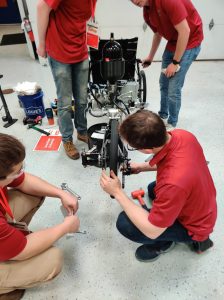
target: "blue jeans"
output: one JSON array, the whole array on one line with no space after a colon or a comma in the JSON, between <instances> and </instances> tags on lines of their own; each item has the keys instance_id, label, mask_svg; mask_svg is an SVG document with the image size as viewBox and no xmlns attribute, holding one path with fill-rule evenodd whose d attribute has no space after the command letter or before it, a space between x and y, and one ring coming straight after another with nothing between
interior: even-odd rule
<instances>
[{"instance_id":1,"label":"blue jeans","mask_svg":"<svg viewBox=\"0 0 224 300\"><path fill-rule=\"evenodd\" d=\"M58 115L59 129L62 135L63 142L72 141L73 132L72 111L72 96L74 97L75 105L74 124L77 132L83 135L87 134L87 121L86 117L87 103L87 89L88 81L89 63L88 59L84 61L72 64L67 64L59 62L50 57L47 58L49 62L56 86L58 102L57 103Z\"/></svg>"},{"instance_id":2,"label":"blue jeans","mask_svg":"<svg viewBox=\"0 0 224 300\"><path fill-rule=\"evenodd\" d=\"M130 240L139 243L149 245L153 247L161 247L171 241L176 242L191 243L193 242L192 238L188 235L187 230L176 220L173 225L167 228L160 236L153 240L144 235L137 227L133 224L125 213L126 212L121 212L118 217L116 226L119 232L124 236ZM154 192L154 188L157 182L152 182L148 187L149 197L153 200L155 197Z\"/></svg>"},{"instance_id":3,"label":"blue jeans","mask_svg":"<svg viewBox=\"0 0 224 300\"><path fill-rule=\"evenodd\" d=\"M181 94L182 88L184 84L186 74L189 68L192 63L197 57L200 51L201 47L199 46L185 51L181 59L180 66L180 70L172 77L168 78L161 72L159 83L160 83L160 92L161 96L160 109L159 113L160 117L164 119L168 118L167 122L175 127L178 121L178 117L181 105ZM168 50L165 50L163 54L162 61L162 69L167 67L172 61L175 53Z\"/></svg>"}]
</instances>

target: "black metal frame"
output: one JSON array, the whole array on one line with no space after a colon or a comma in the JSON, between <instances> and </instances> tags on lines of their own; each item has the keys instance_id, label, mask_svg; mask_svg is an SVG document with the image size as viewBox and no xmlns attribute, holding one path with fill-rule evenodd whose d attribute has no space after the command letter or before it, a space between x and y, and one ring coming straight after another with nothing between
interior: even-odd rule
<instances>
[{"instance_id":1,"label":"black metal frame","mask_svg":"<svg viewBox=\"0 0 224 300\"><path fill-rule=\"evenodd\" d=\"M112 87L115 89L111 91L112 85L108 84L102 77L100 71L100 64L103 46L109 41L107 40L101 40L98 50L90 48L90 61L89 84L89 89L88 91L89 97L94 99L103 112L98 116L91 113L91 106L89 112L95 117L101 117L105 115L109 116L109 120L108 124L105 124L105 129L104 138L101 145L89 145L90 150L82 152L82 162L83 166L92 165L105 169L108 167L117 175L118 170L121 166L122 176L122 187L124 187L125 175L130 175L131 171L128 155L128 151L119 136L117 128L122 115L126 115L130 113L129 109L129 105L135 105L135 103L130 103L126 106L119 98L116 84ZM123 56L125 60L125 73L122 79L129 81L137 81L139 85L138 95L139 103L138 108L143 109L146 103L146 83L144 71L140 69L140 60L136 58L137 46L138 38L133 38L135 39L115 40L121 44L123 51ZM105 92L105 96L108 97L109 104L105 112L105 103L102 103L96 98L95 89L101 89ZM117 115L113 112L117 110Z\"/></svg>"},{"instance_id":2,"label":"black metal frame","mask_svg":"<svg viewBox=\"0 0 224 300\"><path fill-rule=\"evenodd\" d=\"M2 117L3 122L8 122L2 126L6 128L14 124L18 119L13 119L10 113L4 96L1 88L1 84L0 86L0 97L2 101L3 106L5 111L5 115L6 116ZM4 75L0 75L0 80L3 76Z\"/></svg>"},{"instance_id":3,"label":"black metal frame","mask_svg":"<svg viewBox=\"0 0 224 300\"><path fill-rule=\"evenodd\" d=\"M84 167L91 165L99 167L103 169L109 168L117 175L119 169L121 166L122 178L122 186L124 189L125 183L125 175L131 175L131 170L128 156L128 152L124 144L120 138L117 128L120 120L114 119L110 119L110 120L106 127L103 142L102 140L102 145L95 145L88 151L83 150L81 155L82 157L82 163Z\"/></svg>"}]
</instances>

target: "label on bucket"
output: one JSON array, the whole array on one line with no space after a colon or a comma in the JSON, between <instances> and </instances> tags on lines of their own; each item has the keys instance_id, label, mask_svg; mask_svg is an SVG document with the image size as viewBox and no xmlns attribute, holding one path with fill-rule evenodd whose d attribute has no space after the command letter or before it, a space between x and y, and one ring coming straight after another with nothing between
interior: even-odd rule
<instances>
[{"instance_id":1,"label":"label on bucket","mask_svg":"<svg viewBox=\"0 0 224 300\"><path fill-rule=\"evenodd\" d=\"M43 113L44 111L42 106L37 107L31 106L30 107L26 107L25 110L28 115L39 115Z\"/></svg>"}]
</instances>

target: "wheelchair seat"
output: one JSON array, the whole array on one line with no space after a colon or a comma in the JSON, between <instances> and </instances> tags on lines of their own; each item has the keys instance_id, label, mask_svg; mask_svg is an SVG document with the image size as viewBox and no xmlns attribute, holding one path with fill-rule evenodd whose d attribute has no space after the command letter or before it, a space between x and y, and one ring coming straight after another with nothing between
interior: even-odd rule
<instances>
[{"instance_id":1,"label":"wheelchair seat","mask_svg":"<svg viewBox=\"0 0 224 300\"><path fill-rule=\"evenodd\" d=\"M133 81L135 80L135 73L136 55L137 51L138 37L134 37L136 38L126 39L121 39L115 40L121 45L123 52L123 57L125 61L125 73L122 79L124 80ZM98 50L91 48L90 49L90 71L91 81L95 84L106 84L106 81L102 78L100 70L100 62L102 58L102 50L104 46L109 40L105 40L103 39L99 41L99 46Z\"/></svg>"}]
</instances>

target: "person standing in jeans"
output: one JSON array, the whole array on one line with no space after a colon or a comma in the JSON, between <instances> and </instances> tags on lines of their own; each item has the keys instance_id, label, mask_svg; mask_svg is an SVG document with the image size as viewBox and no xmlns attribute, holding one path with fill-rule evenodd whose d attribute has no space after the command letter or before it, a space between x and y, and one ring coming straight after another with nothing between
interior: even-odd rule
<instances>
[{"instance_id":1,"label":"person standing in jeans","mask_svg":"<svg viewBox=\"0 0 224 300\"><path fill-rule=\"evenodd\" d=\"M201 43L203 39L203 30L201 17L190 0L130 0L136 5L143 8L144 19L148 26L153 30L154 34L150 51L147 57L142 62L143 67L149 66L153 60L162 38L164 38L168 41L162 57L162 68L159 82L161 98L159 115L164 121L168 129L172 129L176 127L178 120L179 113L181 105L181 94L185 79L186 74L191 64L197 57L200 51Z\"/></svg>"},{"instance_id":2,"label":"person standing in jeans","mask_svg":"<svg viewBox=\"0 0 224 300\"><path fill-rule=\"evenodd\" d=\"M48 56L49 62L56 86L58 102L58 117L59 127L62 137L64 148L67 155L72 159L77 159L81 156L73 143L72 101L72 96L74 97L75 103L74 124L77 131L77 139L88 144L86 111L87 107L87 90L89 66L88 55L86 40L86 23L94 13L96 0L86 0L82 1L74 0L39 0L37 6L37 21L39 40L39 45L37 49L38 55L42 57Z\"/></svg>"},{"instance_id":3,"label":"person standing in jeans","mask_svg":"<svg viewBox=\"0 0 224 300\"><path fill-rule=\"evenodd\" d=\"M141 110L129 116L121 123L119 130L121 138L133 149L145 154L154 154L153 158L149 162L137 163L131 163L131 172L135 174L142 172L157 171L156 182L151 183L148 187L149 196L152 200L152 206L149 211L131 201L122 189L119 179L111 171L111 178L102 172L100 183L105 192L113 196L121 206L123 210L118 217L117 222L117 228L122 235L132 241L142 244L135 252L135 256L139 261L148 262L156 260L160 254L166 253L172 249L176 242L185 243L190 245L194 251L200 253L212 247L213 243L209 237L213 230L217 216L216 191L212 178L207 165L202 148L194 135L187 131L179 129L167 132L164 123L158 115L152 112L145 110Z\"/></svg>"}]
</instances>

